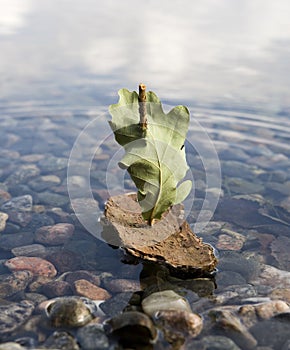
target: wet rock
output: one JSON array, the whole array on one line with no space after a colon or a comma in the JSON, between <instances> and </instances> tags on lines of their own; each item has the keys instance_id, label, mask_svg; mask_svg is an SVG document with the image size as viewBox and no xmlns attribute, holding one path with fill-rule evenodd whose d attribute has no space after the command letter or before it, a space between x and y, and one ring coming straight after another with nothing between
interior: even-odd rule
<instances>
[{"instance_id":1,"label":"wet rock","mask_svg":"<svg viewBox=\"0 0 290 350\"><path fill-rule=\"evenodd\" d=\"M105 279L104 278L103 283L106 289L113 293L128 292L135 292L140 290L140 282L135 280L123 279Z\"/></svg>"},{"instance_id":2,"label":"wet rock","mask_svg":"<svg viewBox=\"0 0 290 350\"><path fill-rule=\"evenodd\" d=\"M0 297L3 298L7 298L19 292L19 291L23 291L31 281L33 277L32 273L28 271L17 271L10 275L8 276L2 280L1 279L0 286Z\"/></svg>"},{"instance_id":3,"label":"wet rock","mask_svg":"<svg viewBox=\"0 0 290 350\"><path fill-rule=\"evenodd\" d=\"M32 197L31 195L22 195L24 196L15 197L8 201L3 204L2 203L1 209L5 211L15 210L16 211L31 211L33 202Z\"/></svg>"},{"instance_id":4,"label":"wet rock","mask_svg":"<svg viewBox=\"0 0 290 350\"><path fill-rule=\"evenodd\" d=\"M1 212L0 213L0 232L4 231L6 226L6 222L8 218L8 214Z\"/></svg>"},{"instance_id":5,"label":"wet rock","mask_svg":"<svg viewBox=\"0 0 290 350\"><path fill-rule=\"evenodd\" d=\"M69 203L69 199L68 196L63 195L46 191L38 194L38 196L40 203L51 206L56 207L61 207L66 205Z\"/></svg>"},{"instance_id":6,"label":"wet rock","mask_svg":"<svg viewBox=\"0 0 290 350\"><path fill-rule=\"evenodd\" d=\"M154 320L157 325L163 332L166 340L170 343L183 343L186 338L189 337L193 338L199 335L202 330L203 324L202 318L198 315L191 312L186 311L174 310L164 310L156 313Z\"/></svg>"},{"instance_id":7,"label":"wet rock","mask_svg":"<svg viewBox=\"0 0 290 350\"><path fill-rule=\"evenodd\" d=\"M74 287L75 291L78 295L86 297L95 300L105 300L110 298L111 296L106 290L95 285L86 280L82 279L83 280L78 280L74 282Z\"/></svg>"},{"instance_id":8,"label":"wet rock","mask_svg":"<svg viewBox=\"0 0 290 350\"><path fill-rule=\"evenodd\" d=\"M44 294L49 298L51 298L63 296L72 295L73 293L72 289L69 283L68 283L64 281L56 280L47 283L43 285L41 289Z\"/></svg>"},{"instance_id":9,"label":"wet rock","mask_svg":"<svg viewBox=\"0 0 290 350\"><path fill-rule=\"evenodd\" d=\"M97 324L90 324L78 329L76 336L79 343L81 347L81 349L90 350L104 350L109 348L109 340L101 326Z\"/></svg>"},{"instance_id":10,"label":"wet rock","mask_svg":"<svg viewBox=\"0 0 290 350\"><path fill-rule=\"evenodd\" d=\"M80 327L86 324L92 320L95 316L96 310L96 306L92 306L91 303L86 302L85 298L71 297L61 297L50 301L47 305L46 310L46 314L48 318L51 325L56 328L61 327Z\"/></svg>"},{"instance_id":11,"label":"wet rock","mask_svg":"<svg viewBox=\"0 0 290 350\"><path fill-rule=\"evenodd\" d=\"M28 245L16 247L11 250L12 254L15 256L24 256L37 257L41 257L45 256L46 252L46 248L42 245L38 244L30 244L32 245Z\"/></svg>"},{"instance_id":12,"label":"wet rock","mask_svg":"<svg viewBox=\"0 0 290 350\"><path fill-rule=\"evenodd\" d=\"M54 175L45 175L47 176L42 176L29 182L28 185L31 189L37 192L40 192L52 187L60 184L61 183L61 179L58 176Z\"/></svg>"},{"instance_id":13,"label":"wet rock","mask_svg":"<svg viewBox=\"0 0 290 350\"><path fill-rule=\"evenodd\" d=\"M46 245L59 245L63 244L71 238L74 232L74 227L72 224L64 223L60 223L52 226L43 226L36 230L35 235L35 241Z\"/></svg>"},{"instance_id":14,"label":"wet rock","mask_svg":"<svg viewBox=\"0 0 290 350\"><path fill-rule=\"evenodd\" d=\"M25 227L30 223L32 218L32 214L30 212L20 211L19 212L13 211L12 210L8 212L9 216L9 221L10 221L23 227Z\"/></svg>"},{"instance_id":15,"label":"wet rock","mask_svg":"<svg viewBox=\"0 0 290 350\"><path fill-rule=\"evenodd\" d=\"M38 164L43 174L44 173L53 173L55 172L66 168L68 160L65 158L58 158L53 156L49 156L39 161Z\"/></svg>"},{"instance_id":16,"label":"wet rock","mask_svg":"<svg viewBox=\"0 0 290 350\"><path fill-rule=\"evenodd\" d=\"M76 253L66 250L59 250L61 251L56 251L51 254L47 255L46 258L48 260L55 266L59 273L61 273L69 271L79 270L82 266L81 265L81 257Z\"/></svg>"},{"instance_id":17,"label":"wet rock","mask_svg":"<svg viewBox=\"0 0 290 350\"><path fill-rule=\"evenodd\" d=\"M242 285L246 284L247 281L246 280L240 273L233 271L221 271L217 274L216 279L217 285L220 287L224 287L241 284Z\"/></svg>"},{"instance_id":18,"label":"wet rock","mask_svg":"<svg viewBox=\"0 0 290 350\"><path fill-rule=\"evenodd\" d=\"M187 300L178 294L171 290L166 290L154 293L143 299L142 303L142 307L145 313L152 317L157 311L169 310L184 311L191 312L190 306Z\"/></svg>"},{"instance_id":19,"label":"wet rock","mask_svg":"<svg viewBox=\"0 0 290 350\"><path fill-rule=\"evenodd\" d=\"M43 345L45 349L53 349L72 350L78 350L80 349L76 341L73 336L66 332L60 332L56 331L51 335L50 335Z\"/></svg>"},{"instance_id":20,"label":"wet rock","mask_svg":"<svg viewBox=\"0 0 290 350\"><path fill-rule=\"evenodd\" d=\"M1 190L1 185L0 187L0 207L6 202L8 202L11 198L10 192L9 194L6 190L2 189Z\"/></svg>"},{"instance_id":21,"label":"wet rock","mask_svg":"<svg viewBox=\"0 0 290 350\"><path fill-rule=\"evenodd\" d=\"M156 339L157 333L153 323L150 318L146 315L140 312L134 311L129 311L116 316L108 321L110 328L110 332L113 336L118 338L120 345L121 343L124 347L133 348L137 348L152 343L152 341Z\"/></svg>"},{"instance_id":22,"label":"wet rock","mask_svg":"<svg viewBox=\"0 0 290 350\"><path fill-rule=\"evenodd\" d=\"M18 303L0 304L0 334L4 335L13 331L25 322L30 316L34 310L34 306L32 302L25 300Z\"/></svg>"},{"instance_id":23,"label":"wet rock","mask_svg":"<svg viewBox=\"0 0 290 350\"><path fill-rule=\"evenodd\" d=\"M22 347L20 344L12 342L8 342L0 344L0 350L24 350L27 348Z\"/></svg>"},{"instance_id":24,"label":"wet rock","mask_svg":"<svg viewBox=\"0 0 290 350\"><path fill-rule=\"evenodd\" d=\"M260 181L257 180L253 182L254 181L248 181L244 179L237 177L233 177L229 179L226 182L227 190L228 188L231 193L241 194L245 194L260 193L264 190L264 186L262 185Z\"/></svg>"},{"instance_id":25,"label":"wet rock","mask_svg":"<svg viewBox=\"0 0 290 350\"><path fill-rule=\"evenodd\" d=\"M46 277L54 277L57 273L57 272L54 266L48 261L38 257L26 257L22 256L24 257L18 257L12 258L6 261L5 266L8 267L11 271L15 271L26 270L30 271L35 275L40 275Z\"/></svg>"},{"instance_id":26,"label":"wet rock","mask_svg":"<svg viewBox=\"0 0 290 350\"><path fill-rule=\"evenodd\" d=\"M276 315L280 313L286 312L290 312L290 308L286 302L279 300L275 300L277 301L270 301L268 302L255 305L255 311L259 318L264 319L269 319Z\"/></svg>"},{"instance_id":27,"label":"wet rock","mask_svg":"<svg viewBox=\"0 0 290 350\"><path fill-rule=\"evenodd\" d=\"M290 304L290 288L277 288L273 290L269 296L272 299L278 299L283 300Z\"/></svg>"},{"instance_id":28,"label":"wet rock","mask_svg":"<svg viewBox=\"0 0 290 350\"><path fill-rule=\"evenodd\" d=\"M24 298L27 300L31 301L35 304L33 305L37 305L47 300L47 297L42 294L38 293L28 292L24 294Z\"/></svg>"},{"instance_id":29,"label":"wet rock","mask_svg":"<svg viewBox=\"0 0 290 350\"><path fill-rule=\"evenodd\" d=\"M289 254L290 246L290 239L289 237L280 235L280 236L273 240L270 245L271 249L271 253L278 263L278 265L281 269L289 271L290 269L290 258Z\"/></svg>"},{"instance_id":30,"label":"wet rock","mask_svg":"<svg viewBox=\"0 0 290 350\"><path fill-rule=\"evenodd\" d=\"M52 281L52 277L40 276L36 276L30 284L28 290L31 292L41 292L42 286Z\"/></svg>"},{"instance_id":31,"label":"wet rock","mask_svg":"<svg viewBox=\"0 0 290 350\"><path fill-rule=\"evenodd\" d=\"M33 243L33 235L29 232L24 232L20 233L15 233L4 234L0 235L0 245L3 250L9 251L16 247L22 246Z\"/></svg>"},{"instance_id":32,"label":"wet rock","mask_svg":"<svg viewBox=\"0 0 290 350\"><path fill-rule=\"evenodd\" d=\"M200 340L190 340L185 343L185 349L193 349L212 350L239 350L243 349L239 347L229 338L224 336L213 335L209 335L205 337L204 337Z\"/></svg>"},{"instance_id":33,"label":"wet rock","mask_svg":"<svg viewBox=\"0 0 290 350\"><path fill-rule=\"evenodd\" d=\"M216 245L216 248L222 250L241 250L246 240L245 236L237 232L231 230L225 229L221 229L221 230L218 241Z\"/></svg>"},{"instance_id":34,"label":"wet rock","mask_svg":"<svg viewBox=\"0 0 290 350\"><path fill-rule=\"evenodd\" d=\"M261 266L261 273L255 278L249 281L254 285L264 285L272 287L274 290L278 285L280 289L290 288L290 272L278 269L272 266L266 264Z\"/></svg>"},{"instance_id":35,"label":"wet rock","mask_svg":"<svg viewBox=\"0 0 290 350\"><path fill-rule=\"evenodd\" d=\"M257 345L257 341L242 323L240 320L232 311L224 309L213 309L208 312L209 316L213 322L213 326L215 331L220 332L229 337L236 343L244 349L254 349Z\"/></svg>"},{"instance_id":36,"label":"wet rock","mask_svg":"<svg viewBox=\"0 0 290 350\"><path fill-rule=\"evenodd\" d=\"M65 281L72 285L73 285L74 282L78 280L86 280L97 286L99 286L101 282L100 281L100 277L96 275L92 272L84 270L77 270L79 271L68 272L65 276Z\"/></svg>"},{"instance_id":37,"label":"wet rock","mask_svg":"<svg viewBox=\"0 0 290 350\"><path fill-rule=\"evenodd\" d=\"M5 181L5 183L9 186L13 186L13 185L22 183L24 184L31 179L39 175L40 174L40 170L36 165L32 164L26 164L21 166L10 175L8 177Z\"/></svg>"},{"instance_id":38,"label":"wet rock","mask_svg":"<svg viewBox=\"0 0 290 350\"><path fill-rule=\"evenodd\" d=\"M267 346L273 349L278 350L282 349L285 344L289 339L289 322L280 322L276 320L267 320L256 323L253 327L250 328L250 331L257 340L260 347L261 346Z\"/></svg>"},{"instance_id":39,"label":"wet rock","mask_svg":"<svg viewBox=\"0 0 290 350\"><path fill-rule=\"evenodd\" d=\"M43 213L33 213L32 216L31 220L27 227L28 230L34 231L40 227L45 226L53 225L54 224L54 220L49 216Z\"/></svg>"},{"instance_id":40,"label":"wet rock","mask_svg":"<svg viewBox=\"0 0 290 350\"><path fill-rule=\"evenodd\" d=\"M105 300L104 302L100 304L100 309L108 316L113 317L117 315L122 313L127 306L129 305L132 294L131 292L126 292L122 293L119 293L115 295L109 299Z\"/></svg>"}]
</instances>

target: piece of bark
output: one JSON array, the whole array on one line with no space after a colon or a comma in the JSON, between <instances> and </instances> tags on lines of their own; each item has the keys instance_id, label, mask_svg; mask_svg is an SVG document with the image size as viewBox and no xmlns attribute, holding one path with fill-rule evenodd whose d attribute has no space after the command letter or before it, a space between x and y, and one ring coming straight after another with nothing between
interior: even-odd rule
<instances>
[{"instance_id":1,"label":"piece of bark","mask_svg":"<svg viewBox=\"0 0 290 350\"><path fill-rule=\"evenodd\" d=\"M134 256L145 260L154 261L166 264L168 267L188 273L191 273L200 275L210 273L215 269L217 262L213 249L210 245L206 244L192 232L188 223L183 218L183 206L180 204L173 206L164 216L161 220L150 226L143 220L140 207L136 199L136 194L129 195L120 195L109 198L106 205L105 212L105 216L102 218L103 230L102 236L109 244L122 247L130 254Z\"/></svg>"}]
</instances>

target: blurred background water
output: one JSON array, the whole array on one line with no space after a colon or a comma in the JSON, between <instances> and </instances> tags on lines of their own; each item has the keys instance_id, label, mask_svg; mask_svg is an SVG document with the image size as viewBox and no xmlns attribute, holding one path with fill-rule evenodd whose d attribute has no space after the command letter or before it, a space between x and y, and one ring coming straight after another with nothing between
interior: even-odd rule
<instances>
[{"instance_id":1,"label":"blurred background water","mask_svg":"<svg viewBox=\"0 0 290 350\"><path fill-rule=\"evenodd\" d=\"M180 101L195 106L203 106L234 110L264 111L271 116L289 111L289 77L290 53L289 44L290 30L289 21L290 5L287 0L280 0L275 2L258 0L252 1L207 0L200 2L186 0L182 2L165 1L137 3L132 0L98 2L87 0L81 2L71 1L0 0L0 64L1 84L0 97L1 108L37 107L66 109L95 107L115 100L116 91L123 86L134 90L139 82L144 82L166 102Z\"/></svg>"}]
</instances>

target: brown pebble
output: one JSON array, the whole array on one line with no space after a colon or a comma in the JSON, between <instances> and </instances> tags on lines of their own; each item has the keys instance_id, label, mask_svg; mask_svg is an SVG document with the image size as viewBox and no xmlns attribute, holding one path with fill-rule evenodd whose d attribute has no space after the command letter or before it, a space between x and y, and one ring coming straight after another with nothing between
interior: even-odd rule
<instances>
[{"instance_id":1,"label":"brown pebble","mask_svg":"<svg viewBox=\"0 0 290 350\"><path fill-rule=\"evenodd\" d=\"M64 281L52 281L43 285L41 289L44 294L49 298L52 298L61 296L72 295L72 289L69 283L68 283Z\"/></svg>"},{"instance_id":2,"label":"brown pebble","mask_svg":"<svg viewBox=\"0 0 290 350\"><path fill-rule=\"evenodd\" d=\"M140 291L141 287L140 286L140 282L135 280L123 279L105 279L103 283L106 289L113 293L128 292L133 292Z\"/></svg>"},{"instance_id":3,"label":"brown pebble","mask_svg":"<svg viewBox=\"0 0 290 350\"><path fill-rule=\"evenodd\" d=\"M49 226L44 226L39 228L35 233L35 240L36 242L45 244L50 245L59 245L63 244L69 240L73 234L74 232L74 227L72 224L66 223L60 223L55 225Z\"/></svg>"},{"instance_id":4,"label":"brown pebble","mask_svg":"<svg viewBox=\"0 0 290 350\"><path fill-rule=\"evenodd\" d=\"M110 298L111 296L105 289L98 287L86 280L82 279L74 282L74 286L76 294L95 300L105 300Z\"/></svg>"},{"instance_id":5,"label":"brown pebble","mask_svg":"<svg viewBox=\"0 0 290 350\"><path fill-rule=\"evenodd\" d=\"M52 277L56 276L57 272L53 264L46 260L38 257L30 257L20 256L18 257L12 258L8 260L3 264L12 271L16 271L25 270L31 271L34 275L40 275L46 277Z\"/></svg>"},{"instance_id":6,"label":"brown pebble","mask_svg":"<svg viewBox=\"0 0 290 350\"><path fill-rule=\"evenodd\" d=\"M75 281L84 279L85 280L86 280L97 286L101 285L100 284L100 277L89 271L83 270L79 270L77 271L69 272L65 277L65 281L72 285Z\"/></svg>"},{"instance_id":7,"label":"brown pebble","mask_svg":"<svg viewBox=\"0 0 290 350\"><path fill-rule=\"evenodd\" d=\"M40 292L43 285L44 285L52 281L52 278L48 277L41 276L37 276L30 284L28 290L31 292Z\"/></svg>"}]
</instances>

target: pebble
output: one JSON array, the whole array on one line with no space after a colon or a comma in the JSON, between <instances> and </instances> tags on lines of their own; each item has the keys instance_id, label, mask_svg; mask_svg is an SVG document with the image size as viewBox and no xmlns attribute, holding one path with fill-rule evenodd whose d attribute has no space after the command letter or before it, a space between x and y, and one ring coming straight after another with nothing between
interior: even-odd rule
<instances>
[{"instance_id":1,"label":"pebble","mask_svg":"<svg viewBox=\"0 0 290 350\"><path fill-rule=\"evenodd\" d=\"M78 254L74 252L67 250L58 250L58 251L51 252L53 253L47 255L46 258L48 260L53 264L60 274L66 272L71 271L78 270L82 267L81 262L81 256Z\"/></svg>"},{"instance_id":2,"label":"pebble","mask_svg":"<svg viewBox=\"0 0 290 350\"><path fill-rule=\"evenodd\" d=\"M86 324L92 320L95 316L96 311L96 306L89 301L83 298L73 296L71 297L60 297L46 302L46 314L48 318L51 325L56 328L61 327L80 327Z\"/></svg>"},{"instance_id":3,"label":"pebble","mask_svg":"<svg viewBox=\"0 0 290 350\"><path fill-rule=\"evenodd\" d=\"M125 308L129 305L132 297L132 292L121 292L123 293L118 293L112 297L106 300L100 304L100 308L107 316L112 317L122 313Z\"/></svg>"},{"instance_id":4,"label":"pebble","mask_svg":"<svg viewBox=\"0 0 290 350\"><path fill-rule=\"evenodd\" d=\"M157 336L157 332L151 319L146 314L136 311L129 311L116 316L108 321L110 328L110 332L113 336L117 338L120 344L125 348L130 348L137 349L141 348L141 344L143 346L151 344L155 340Z\"/></svg>"},{"instance_id":5,"label":"pebble","mask_svg":"<svg viewBox=\"0 0 290 350\"><path fill-rule=\"evenodd\" d=\"M104 350L109 348L109 340L101 326L98 324L89 324L85 326L78 329L76 336L79 343L81 347L81 349L90 350Z\"/></svg>"},{"instance_id":6,"label":"pebble","mask_svg":"<svg viewBox=\"0 0 290 350\"><path fill-rule=\"evenodd\" d=\"M32 313L34 309L34 305L31 301L23 300L19 303L15 303L1 304L0 307L0 332L3 336L4 334L12 332L22 324L29 318Z\"/></svg>"},{"instance_id":7,"label":"pebble","mask_svg":"<svg viewBox=\"0 0 290 350\"><path fill-rule=\"evenodd\" d=\"M162 310L155 314L154 320L158 327L161 328L166 339L170 343L174 343L180 340L183 340L188 337L197 337L201 332L203 327L203 323L202 318L198 315L194 313L186 311L174 310Z\"/></svg>"},{"instance_id":8,"label":"pebble","mask_svg":"<svg viewBox=\"0 0 290 350\"><path fill-rule=\"evenodd\" d=\"M290 288L275 288L269 295L271 299L280 299L285 301L290 304Z\"/></svg>"},{"instance_id":9,"label":"pebble","mask_svg":"<svg viewBox=\"0 0 290 350\"><path fill-rule=\"evenodd\" d=\"M24 350L27 348L22 347L20 344L12 342L8 342L0 344L0 350Z\"/></svg>"},{"instance_id":10,"label":"pebble","mask_svg":"<svg viewBox=\"0 0 290 350\"><path fill-rule=\"evenodd\" d=\"M79 270L77 271L69 272L65 274L65 281L72 285L73 285L74 282L78 280L86 280L97 286L99 286L101 282L100 281L100 277L96 275L92 272L84 270Z\"/></svg>"},{"instance_id":11,"label":"pebble","mask_svg":"<svg viewBox=\"0 0 290 350\"><path fill-rule=\"evenodd\" d=\"M36 165L32 164L26 164L21 166L10 175L9 175L5 181L5 183L9 186L13 186L17 184L23 183L24 184L31 179L39 175L40 174L40 170Z\"/></svg>"},{"instance_id":12,"label":"pebble","mask_svg":"<svg viewBox=\"0 0 290 350\"><path fill-rule=\"evenodd\" d=\"M237 232L232 231L227 229L221 229L218 241L215 247L221 250L241 250L246 240L245 236Z\"/></svg>"},{"instance_id":13,"label":"pebble","mask_svg":"<svg viewBox=\"0 0 290 350\"><path fill-rule=\"evenodd\" d=\"M230 338L224 336L216 335L206 335L208 336L204 337L200 340L188 340L185 344L184 348L187 349L193 349L212 350L240 350L245 348L241 348L236 345Z\"/></svg>"},{"instance_id":14,"label":"pebble","mask_svg":"<svg viewBox=\"0 0 290 350\"><path fill-rule=\"evenodd\" d=\"M66 169L68 160L65 158L60 158L52 156L51 156L41 159L38 163L39 168L40 167L42 173L48 173L50 174L60 170Z\"/></svg>"},{"instance_id":15,"label":"pebble","mask_svg":"<svg viewBox=\"0 0 290 350\"><path fill-rule=\"evenodd\" d=\"M27 232L23 232L21 233L17 233L1 234L0 237L0 243L1 249L8 251L12 250L14 248L24 246L28 243L28 245L33 243L33 236L31 233Z\"/></svg>"},{"instance_id":16,"label":"pebble","mask_svg":"<svg viewBox=\"0 0 290 350\"><path fill-rule=\"evenodd\" d=\"M45 256L46 252L46 247L40 244L30 244L32 245L21 246L11 249L12 254L15 256L24 256L37 257L41 257Z\"/></svg>"},{"instance_id":17,"label":"pebble","mask_svg":"<svg viewBox=\"0 0 290 350\"><path fill-rule=\"evenodd\" d=\"M26 270L24 271L16 271L11 275L8 276L2 280L1 279L0 288L0 297L3 298L7 298L19 292L19 291L23 291L31 281L33 277L32 273Z\"/></svg>"},{"instance_id":18,"label":"pebble","mask_svg":"<svg viewBox=\"0 0 290 350\"><path fill-rule=\"evenodd\" d=\"M32 197L31 195L22 195L24 196L15 197L8 201L3 204L2 203L1 209L5 211L15 210L16 211L31 211L33 202Z\"/></svg>"},{"instance_id":19,"label":"pebble","mask_svg":"<svg viewBox=\"0 0 290 350\"><path fill-rule=\"evenodd\" d=\"M0 212L0 232L4 231L6 226L6 222L8 218L8 214L6 213Z\"/></svg>"},{"instance_id":20,"label":"pebble","mask_svg":"<svg viewBox=\"0 0 290 350\"><path fill-rule=\"evenodd\" d=\"M58 223L58 224L51 226L43 226L36 230L34 237L35 242L41 243L47 245L61 245L68 241L72 236L74 232L74 227L72 224L66 223Z\"/></svg>"},{"instance_id":21,"label":"pebble","mask_svg":"<svg viewBox=\"0 0 290 350\"><path fill-rule=\"evenodd\" d=\"M18 257L12 258L6 261L4 265L10 269L11 271L15 271L26 270L30 271L35 275L40 275L44 277L52 277L56 276L57 272L53 264L46 260L38 257L27 257L21 256L23 257Z\"/></svg>"},{"instance_id":22,"label":"pebble","mask_svg":"<svg viewBox=\"0 0 290 350\"><path fill-rule=\"evenodd\" d=\"M0 185L0 207L6 202L8 202L11 198L11 196L8 192L3 189L1 189L1 183Z\"/></svg>"},{"instance_id":23,"label":"pebble","mask_svg":"<svg viewBox=\"0 0 290 350\"><path fill-rule=\"evenodd\" d=\"M66 205L69 203L69 199L68 196L63 195L46 191L38 194L38 196L40 203L51 206L56 207L61 207Z\"/></svg>"},{"instance_id":24,"label":"pebble","mask_svg":"<svg viewBox=\"0 0 290 350\"><path fill-rule=\"evenodd\" d=\"M60 184L61 182L61 180L58 176L54 175L45 175L30 181L28 184L29 187L33 190L37 192L39 192L43 191L52 187Z\"/></svg>"},{"instance_id":25,"label":"pebble","mask_svg":"<svg viewBox=\"0 0 290 350\"><path fill-rule=\"evenodd\" d=\"M74 282L74 287L76 294L95 300L105 300L110 298L111 296L106 290L93 284L86 280L82 279Z\"/></svg>"},{"instance_id":26,"label":"pebble","mask_svg":"<svg viewBox=\"0 0 290 350\"><path fill-rule=\"evenodd\" d=\"M63 281L59 280L55 280L44 284L41 289L42 292L49 298L51 298L63 296L72 295L73 293L71 286L68 282Z\"/></svg>"},{"instance_id":27,"label":"pebble","mask_svg":"<svg viewBox=\"0 0 290 350\"><path fill-rule=\"evenodd\" d=\"M126 279L105 279L104 278L103 283L106 289L113 293L130 292L135 292L140 290L141 289L139 281Z\"/></svg>"},{"instance_id":28,"label":"pebble","mask_svg":"<svg viewBox=\"0 0 290 350\"><path fill-rule=\"evenodd\" d=\"M144 299L142 301L142 307L145 313L152 317L159 311L167 310L184 311L191 312L190 306L187 300L178 294L171 290L163 290L165 291L157 292L153 293Z\"/></svg>"},{"instance_id":29,"label":"pebble","mask_svg":"<svg viewBox=\"0 0 290 350\"><path fill-rule=\"evenodd\" d=\"M80 349L76 341L72 335L66 332L62 331L56 331L51 335L50 335L44 343L43 346L47 349L53 349L72 350L78 350Z\"/></svg>"},{"instance_id":30,"label":"pebble","mask_svg":"<svg viewBox=\"0 0 290 350\"><path fill-rule=\"evenodd\" d=\"M277 286L281 289L285 289L290 288L290 272L288 271L281 270L273 266L265 264L261 266L261 273L256 277L258 278L253 278L250 282L254 285L264 285L269 286L276 290Z\"/></svg>"}]
</instances>

